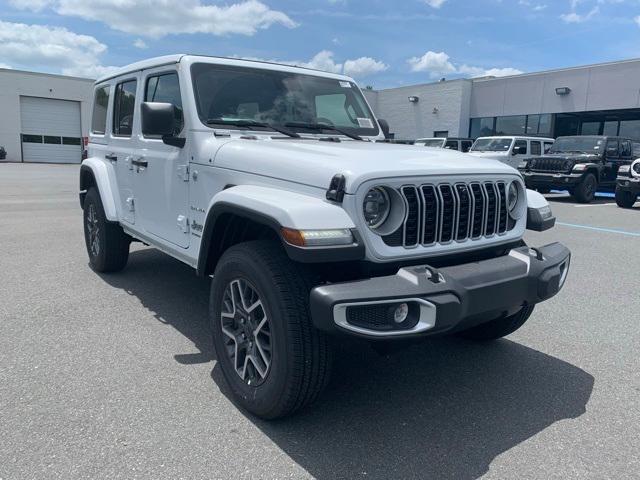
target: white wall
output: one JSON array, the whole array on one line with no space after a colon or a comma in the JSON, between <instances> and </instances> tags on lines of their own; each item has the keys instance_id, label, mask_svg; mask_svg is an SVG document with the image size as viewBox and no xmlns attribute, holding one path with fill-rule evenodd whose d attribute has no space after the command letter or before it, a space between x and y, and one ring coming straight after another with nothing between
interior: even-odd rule
<instances>
[{"instance_id":1,"label":"white wall","mask_svg":"<svg viewBox=\"0 0 640 480\"><path fill-rule=\"evenodd\" d=\"M30 96L77 101L81 102L81 113L82 135L88 136L90 117L90 110L93 92L93 80L62 76L18 71L7 69L0 69L0 145L4 146L7 152L7 161L22 161L21 154L20 130L21 126L20 109L20 96Z\"/></svg>"},{"instance_id":2,"label":"white wall","mask_svg":"<svg viewBox=\"0 0 640 480\"><path fill-rule=\"evenodd\" d=\"M423 137L431 137L435 131L448 131L450 136L467 136L469 127L469 107L472 81L464 79L425 84L377 91L365 91L365 95L378 117L383 118L389 122L391 132L395 133L396 139L413 139ZM408 101L409 96L419 96L419 100L416 104ZM438 113L433 113L436 108Z\"/></svg>"},{"instance_id":3,"label":"white wall","mask_svg":"<svg viewBox=\"0 0 640 480\"><path fill-rule=\"evenodd\" d=\"M472 118L508 115L546 113L562 113L635 108L640 107L640 59L621 62L582 67L502 78L474 80L471 99L470 115ZM567 95L557 95L555 89L559 87L569 87L572 91Z\"/></svg>"}]
</instances>

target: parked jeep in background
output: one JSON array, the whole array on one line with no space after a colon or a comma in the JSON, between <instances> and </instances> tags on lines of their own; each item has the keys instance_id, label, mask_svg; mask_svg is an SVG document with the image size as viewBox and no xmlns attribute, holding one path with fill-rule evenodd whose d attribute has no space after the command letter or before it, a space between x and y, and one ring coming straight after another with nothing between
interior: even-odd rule
<instances>
[{"instance_id":1,"label":"parked jeep in background","mask_svg":"<svg viewBox=\"0 0 640 480\"><path fill-rule=\"evenodd\" d=\"M473 139L464 138L446 137L435 137L433 138L422 138L415 140L414 145L421 146L450 149L464 152L468 152L473 143Z\"/></svg>"},{"instance_id":2,"label":"parked jeep in background","mask_svg":"<svg viewBox=\"0 0 640 480\"><path fill-rule=\"evenodd\" d=\"M535 189L542 193L547 193L552 189L568 190L579 203L590 203L598 190L614 191L619 167L630 164L633 159L633 142L629 139L617 137L597 136L568 136L559 137L546 155L526 159L519 167L528 188Z\"/></svg>"},{"instance_id":3,"label":"parked jeep in background","mask_svg":"<svg viewBox=\"0 0 640 480\"><path fill-rule=\"evenodd\" d=\"M2 146L0 146L0 160L5 160L7 155L5 148Z\"/></svg>"},{"instance_id":4,"label":"parked jeep in background","mask_svg":"<svg viewBox=\"0 0 640 480\"><path fill-rule=\"evenodd\" d=\"M617 205L622 208L632 208L640 195L640 159L636 159L631 165L624 165L619 168L615 193L615 197Z\"/></svg>"},{"instance_id":5,"label":"parked jeep in background","mask_svg":"<svg viewBox=\"0 0 640 480\"><path fill-rule=\"evenodd\" d=\"M517 169L522 159L529 155L539 155L548 151L554 141L552 138L517 136L495 136L491 137L480 137L476 139L469 151L469 155L490 159L498 160L512 167Z\"/></svg>"},{"instance_id":6,"label":"parked jeep in background","mask_svg":"<svg viewBox=\"0 0 640 480\"><path fill-rule=\"evenodd\" d=\"M136 63L96 81L88 159L80 167L80 198L89 263L96 272L117 272L126 266L132 240L151 245L194 268L204 279L212 276L209 317L216 359L235 399L242 407L265 419L285 416L314 400L329 380L332 337L345 335L378 342L456 333L477 340L495 339L512 333L527 321L536 304L556 295L566 281L571 252L559 242L532 249L522 240L526 228L540 231L553 227L555 220L543 195L526 190L518 172L496 161L473 159L458 152L381 143L382 131L357 84L350 77L284 65L201 56L173 55Z\"/></svg>"}]
</instances>

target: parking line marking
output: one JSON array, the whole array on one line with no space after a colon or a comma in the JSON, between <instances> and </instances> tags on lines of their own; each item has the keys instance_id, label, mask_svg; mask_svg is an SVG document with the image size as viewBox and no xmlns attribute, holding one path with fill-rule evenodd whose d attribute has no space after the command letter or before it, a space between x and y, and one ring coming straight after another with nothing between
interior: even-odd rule
<instances>
[{"instance_id":1,"label":"parking line marking","mask_svg":"<svg viewBox=\"0 0 640 480\"><path fill-rule=\"evenodd\" d=\"M613 233L625 235L635 237L640 237L640 232L632 232L616 229L607 228L590 226L584 225L559 222L555 223L558 225L576 228L586 229L608 233Z\"/></svg>"},{"instance_id":2,"label":"parking line marking","mask_svg":"<svg viewBox=\"0 0 640 480\"><path fill-rule=\"evenodd\" d=\"M574 205L575 208L596 207L603 206L607 206L616 205L616 203L614 202L609 202L611 203L592 204L578 205Z\"/></svg>"}]
</instances>

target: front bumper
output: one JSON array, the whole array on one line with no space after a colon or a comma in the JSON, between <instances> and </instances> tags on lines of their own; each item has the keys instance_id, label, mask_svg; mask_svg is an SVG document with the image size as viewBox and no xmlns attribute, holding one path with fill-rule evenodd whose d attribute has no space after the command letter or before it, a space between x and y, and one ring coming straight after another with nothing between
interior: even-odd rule
<instances>
[{"instance_id":1,"label":"front bumper","mask_svg":"<svg viewBox=\"0 0 640 480\"><path fill-rule=\"evenodd\" d=\"M520 171L523 177L527 188L535 189L540 187L545 188L550 188L565 189L577 185L582 180L583 174L581 173L573 173L569 174L565 173L547 173Z\"/></svg>"},{"instance_id":2,"label":"front bumper","mask_svg":"<svg viewBox=\"0 0 640 480\"><path fill-rule=\"evenodd\" d=\"M313 323L318 329L332 333L339 333L374 339L401 338L448 333L469 328L475 325L517 312L522 306L535 304L551 298L562 288L568 272L571 254L567 248L559 243L553 243L537 249L523 247L512 249L508 255L487 260L443 268L436 270L426 266L415 266L402 268L394 275L316 287L310 293L310 306ZM394 305L403 302L413 304L419 312L419 321L412 329L381 331L350 324L347 309L361 306L366 307L382 304Z\"/></svg>"},{"instance_id":3,"label":"front bumper","mask_svg":"<svg viewBox=\"0 0 640 480\"><path fill-rule=\"evenodd\" d=\"M618 176L616 184L616 188L623 191L628 191L636 195L640 195L640 178L634 177L622 177Z\"/></svg>"}]
</instances>

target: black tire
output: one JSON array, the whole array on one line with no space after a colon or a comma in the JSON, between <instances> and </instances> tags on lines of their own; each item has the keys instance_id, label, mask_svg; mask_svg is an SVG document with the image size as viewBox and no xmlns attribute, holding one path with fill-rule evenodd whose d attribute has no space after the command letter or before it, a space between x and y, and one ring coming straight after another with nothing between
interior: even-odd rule
<instances>
[{"instance_id":1,"label":"black tire","mask_svg":"<svg viewBox=\"0 0 640 480\"><path fill-rule=\"evenodd\" d=\"M551 190L549 187L538 187L537 190L539 193L544 194L549 194Z\"/></svg>"},{"instance_id":2,"label":"black tire","mask_svg":"<svg viewBox=\"0 0 640 480\"><path fill-rule=\"evenodd\" d=\"M470 329L459 332L458 335L465 338L474 340L485 341L498 339L508 335L516 331L528 320L534 309L534 305L530 305L522 308L521 310L514 314L505 318L501 318L484 323Z\"/></svg>"},{"instance_id":3,"label":"black tire","mask_svg":"<svg viewBox=\"0 0 640 480\"><path fill-rule=\"evenodd\" d=\"M312 283L309 275L287 257L279 244L269 241L252 241L233 246L224 253L215 270L211 286L210 305L210 319L213 331L213 341L217 360L236 401L245 409L261 418L273 419L289 415L315 400L329 381L332 352L326 335L314 328L311 321L308 300ZM224 295L238 280L251 287L262 303L265 315L270 319L268 337L270 363L263 378L242 378L234 364L244 363L233 358L242 358L241 351L249 352L247 344L259 343L253 329L245 330L247 337L241 334L244 340L241 347L228 333L223 332L223 322L227 322L225 330L241 329L237 322L249 323L248 319L236 317L232 320L223 318L223 308L229 314L229 297ZM246 342L248 337L253 343ZM232 312L236 311L235 303Z\"/></svg>"},{"instance_id":4,"label":"black tire","mask_svg":"<svg viewBox=\"0 0 640 480\"><path fill-rule=\"evenodd\" d=\"M590 203L594 200L595 196L598 186L598 182L595 175L592 173L587 173L582 179L580 183L574 188L573 194L576 199L579 203Z\"/></svg>"},{"instance_id":5,"label":"black tire","mask_svg":"<svg viewBox=\"0 0 640 480\"><path fill-rule=\"evenodd\" d=\"M83 207L83 217L85 241L90 265L94 271L104 273L121 271L127 264L131 239L123 230L119 224L107 221L99 193L95 187L91 187L86 194ZM94 237L91 228L97 227L97 232Z\"/></svg>"},{"instance_id":6,"label":"black tire","mask_svg":"<svg viewBox=\"0 0 640 480\"><path fill-rule=\"evenodd\" d=\"M615 199L618 206L622 208L629 209L633 207L637 200L637 196L631 192L626 190L621 190L620 188L616 188L615 195Z\"/></svg>"}]
</instances>

